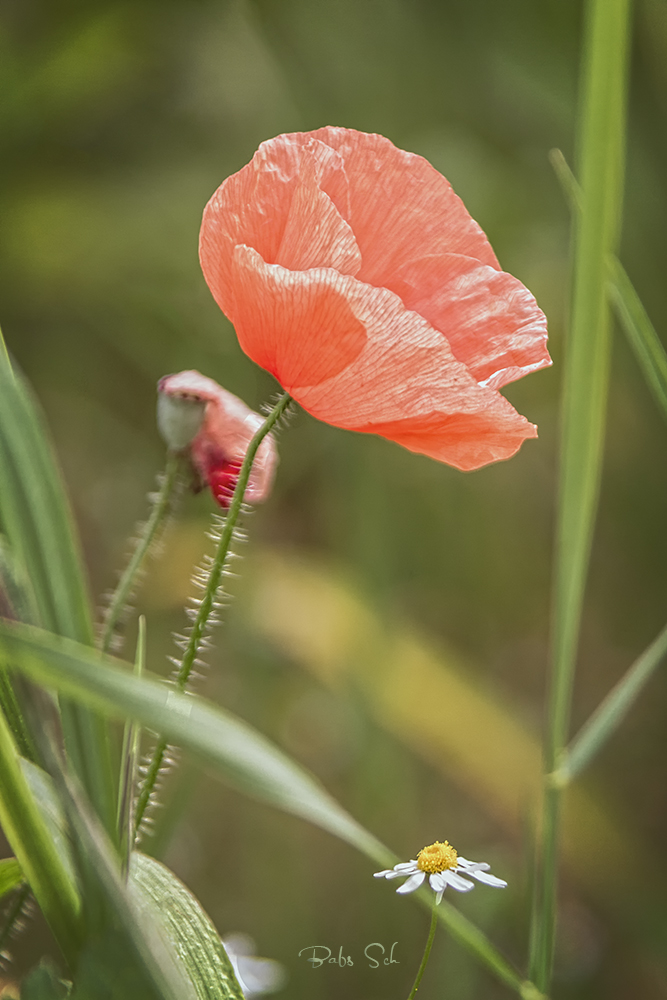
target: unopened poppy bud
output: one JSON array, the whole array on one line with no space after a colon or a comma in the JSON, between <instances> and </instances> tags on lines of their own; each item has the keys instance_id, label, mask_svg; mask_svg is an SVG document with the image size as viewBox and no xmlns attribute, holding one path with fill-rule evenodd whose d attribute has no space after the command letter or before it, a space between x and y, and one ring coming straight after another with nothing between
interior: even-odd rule
<instances>
[{"instance_id":1,"label":"unopened poppy bud","mask_svg":"<svg viewBox=\"0 0 667 1000\"><path fill-rule=\"evenodd\" d=\"M182 451L191 443L199 431L203 422L206 406L206 401L183 392L171 391L166 387L173 376L165 376L158 384L157 421L159 431L171 451Z\"/></svg>"},{"instance_id":2,"label":"unopened poppy bud","mask_svg":"<svg viewBox=\"0 0 667 1000\"><path fill-rule=\"evenodd\" d=\"M192 463L202 485L208 485L217 503L225 510L229 507L237 482L242 463L251 440L263 423L263 417L249 409L245 403L199 372L192 370L166 376L159 383L158 422L163 436L172 449L181 450L188 447ZM254 460L244 498L248 503L262 502L269 496L278 457L274 439L269 433L261 443ZM196 424L194 415L197 411L200 415Z\"/></svg>"}]
</instances>

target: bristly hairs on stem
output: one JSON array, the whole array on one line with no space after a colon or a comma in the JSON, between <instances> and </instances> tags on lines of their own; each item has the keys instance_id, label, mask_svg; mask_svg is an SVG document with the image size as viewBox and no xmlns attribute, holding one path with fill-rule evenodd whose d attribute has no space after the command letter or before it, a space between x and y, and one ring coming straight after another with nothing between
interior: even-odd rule
<instances>
[{"instance_id":1,"label":"bristly hairs on stem","mask_svg":"<svg viewBox=\"0 0 667 1000\"><path fill-rule=\"evenodd\" d=\"M193 582L203 596L191 598L185 613L192 623L182 634L175 636L176 645L183 650L182 657L169 657L175 669L172 680L178 691L184 691L192 677L196 675L195 667L204 668L200 654L211 646L209 631L220 622L220 610L226 606L230 598L222 589L223 577L231 575L230 564L238 555L232 551L232 544L245 542L246 534L237 528L237 522L242 513L247 516L251 508L243 501L252 467L259 446L268 433L274 429L284 416L292 401L289 393L283 393L279 398L250 442L239 472L238 479L230 505L225 516L216 515L209 536L216 544L215 556L205 556L202 565L196 569ZM135 838L142 830L147 812L153 805L155 793L167 764L166 756L168 751L173 755L173 749L160 736L150 757L142 766L145 776L140 788L135 809Z\"/></svg>"},{"instance_id":2,"label":"bristly hairs on stem","mask_svg":"<svg viewBox=\"0 0 667 1000\"><path fill-rule=\"evenodd\" d=\"M107 598L107 605L102 614L102 624L100 629L99 646L103 652L117 651L122 643L122 638L118 632L119 627L129 615L131 610L131 600L143 575L147 557L158 551L164 528L182 491L182 478L179 474L181 466L181 457L177 452L168 451L165 470L158 478L158 492L149 494L148 500L153 505L148 519L140 525L133 541L132 553L115 589Z\"/></svg>"}]
</instances>

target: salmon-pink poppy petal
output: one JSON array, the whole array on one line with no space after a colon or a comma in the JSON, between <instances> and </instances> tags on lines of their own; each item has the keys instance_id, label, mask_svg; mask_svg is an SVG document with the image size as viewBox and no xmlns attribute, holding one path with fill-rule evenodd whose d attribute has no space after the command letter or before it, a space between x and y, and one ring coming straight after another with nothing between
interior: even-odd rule
<instances>
[{"instance_id":1,"label":"salmon-pink poppy petal","mask_svg":"<svg viewBox=\"0 0 667 1000\"><path fill-rule=\"evenodd\" d=\"M476 380L494 388L498 388L530 372L552 364L546 347L547 337L546 318L529 291L513 276L486 266L469 257L448 254L439 256L425 256L403 265L391 283L392 290L397 292L408 308L415 310L445 335L456 358L465 363Z\"/></svg>"},{"instance_id":2,"label":"salmon-pink poppy petal","mask_svg":"<svg viewBox=\"0 0 667 1000\"><path fill-rule=\"evenodd\" d=\"M423 157L399 149L383 136L337 127L326 127L302 136L315 138L339 152L349 179L349 215L323 179L322 187L332 198L354 233L362 255L362 267L356 276L374 285L390 287L388 282L397 269L412 259L429 254L454 253L472 257L494 268L500 267L485 234L469 213L446 179ZM284 155L285 146L304 139L298 134L279 137L269 142L276 156Z\"/></svg>"},{"instance_id":3,"label":"salmon-pink poppy petal","mask_svg":"<svg viewBox=\"0 0 667 1000\"><path fill-rule=\"evenodd\" d=\"M390 422L366 425L356 429L384 437L412 451L446 463L462 471L472 471L490 463L508 459L516 453L526 439L537 437L537 428L515 411L504 397L499 396L500 406L512 412L497 412L493 406L489 411L471 414L454 414L450 416L440 413Z\"/></svg>"},{"instance_id":4,"label":"salmon-pink poppy petal","mask_svg":"<svg viewBox=\"0 0 667 1000\"><path fill-rule=\"evenodd\" d=\"M466 470L513 454L524 439L535 436L535 428L495 390L479 385L463 364L455 358L445 338L418 314L406 309L399 297L386 289L376 288L327 268L292 273L279 266L266 264L253 250L238 248L236 282L247 308L235 319L241 345L252 358L270 370L306 410L326 422L352 430L371 431ZM348 340L352 348L344 365L345 355L330 353ZM314 331L304 351L304 332ZM333 372L332 357L339 368Z\"/></svg>"},{"instance_id":5,"label":"salmon-pink poppy petal","mask_svg":"<svg viewBox=\"0 0 667 1000\"><path fill-rule=\"evenodd\" d=\"M233 282L237 291L235 312L232 317L241 346L252 359L271 372L285 388L316 384L331 378L349 366L363 349L366 342L366 329L352 312L346 294L347 281L354 280L332 269L312 269L305 271L291 271L278 265L267 264L254 249L238 246L234 258Z\"/></svg>"},{"instance_id":6,"label":"salmon-pink poppy petal","mask_svg":"<svg viewBox=\"0 0 667 1000\"><path fill-rule=\"evenodd\" d=\"M296 271L316 267L330 267L346 274L356 274L361 266L361 255L351 228L340 215L329 195L322 190L320 185L332 158L339 159L333 151L319 142L313 140L302 149L303 156L280 246L274 262ZM336 178L339 173L338 169L329 172Z\"/></svg>"},{"instance_id":7,"label":"salmon-pink poppy petal","mask_svg":"<svg viewBox=\"0 0 667 1000\"><path fill-rule=\"evenodd\" d=\"M298 270L314 267L333 267L344 273L356 273L361 261L359 249L349 224L342 218L329 195L321 187L325 182L341 204L347 205L347 178L340 155L319 141L281 143L274 140L261 146L249 164L226 180L215 193L205 208L200 237L200 259L206 280L217 302L228 316L233 312L234 290L230 277L234 248L241 243L257 250L264 260Z\"/></svg>"}]
</instances>

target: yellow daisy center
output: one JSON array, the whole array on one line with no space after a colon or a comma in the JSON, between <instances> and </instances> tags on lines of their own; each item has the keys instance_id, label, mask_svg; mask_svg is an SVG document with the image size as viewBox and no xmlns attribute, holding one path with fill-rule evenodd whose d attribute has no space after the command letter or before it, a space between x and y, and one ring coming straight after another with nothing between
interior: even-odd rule
<instances>
[{"instance_id":1,"label":"yellow daisy center","mask_svg":"<svg viewBox=\"0 0 667 1000\"><path fill-rule=\"evenodd\" d=\"M458 855L456 850L450 845L448 841L442 842L436 841L436 842L422 849L417 856L417 865L420 870L430 874L442 872L442 871L455 868L458 861Z\"/></svg>"}]
</instances>

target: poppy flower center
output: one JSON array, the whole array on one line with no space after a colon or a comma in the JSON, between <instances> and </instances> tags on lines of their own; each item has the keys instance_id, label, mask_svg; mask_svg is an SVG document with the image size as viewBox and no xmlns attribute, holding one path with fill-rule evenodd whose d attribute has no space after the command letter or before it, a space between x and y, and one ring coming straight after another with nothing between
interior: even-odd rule
<instances>
[{"instance_id":1,"label":"poppy flower center","mask_svg":"<svg viewBox=\"0 0 667 1000\"><path fill-rule=\"evenodd\" d=\"M209 469L207 477L210 489L216 502L225 510L229 509L238 480L239 473L241 468L241 461L230 461L224 460Z\"/></svg>"},{"instance_id":2,"label":"poppy flower center","mask_svg":"<svg viewBox=\"0 0 667 1000\"><path fill-rule=\"evenodd\" d=\"M430 874L438 873L446 870L455 868L458 861L458 855L456 850L450 845L448 841L442 842L436 841L436 842L422 849L417 856L417 865L420 870Z\"/></svg>"}]
</instances>

